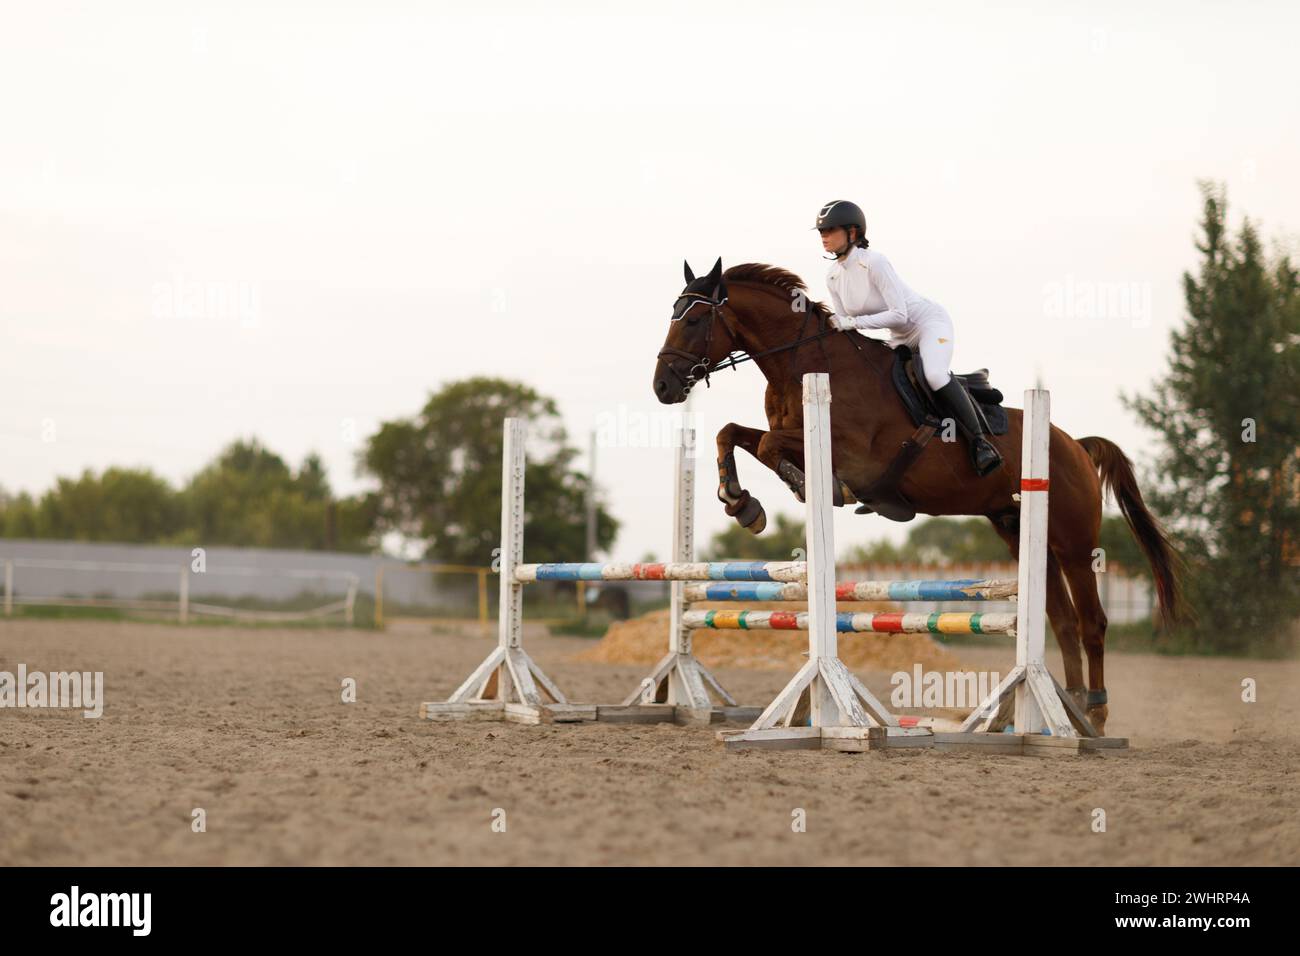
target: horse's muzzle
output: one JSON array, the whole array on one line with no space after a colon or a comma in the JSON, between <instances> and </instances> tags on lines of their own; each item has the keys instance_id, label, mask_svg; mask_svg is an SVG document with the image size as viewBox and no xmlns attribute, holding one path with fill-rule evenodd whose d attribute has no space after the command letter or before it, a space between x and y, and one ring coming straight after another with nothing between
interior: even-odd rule
<instances>
[{"instance_id":1,"label":"horse's muzzle","mask_svg":"<svg viewBox=\"0 0 1300 956\"><path fill-rule=\"evenodd\" d=\"M656 364L653 386L655 394L660 402L667 405L678 404L685 401L689 390L684 380L669 363L661 360Z\"/></svg>"}]
</instances>

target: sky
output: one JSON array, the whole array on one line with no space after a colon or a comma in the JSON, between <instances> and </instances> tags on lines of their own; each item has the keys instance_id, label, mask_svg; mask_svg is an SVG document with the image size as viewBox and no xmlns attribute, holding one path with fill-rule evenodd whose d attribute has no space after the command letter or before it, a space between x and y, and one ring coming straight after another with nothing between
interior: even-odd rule
<instances>
[{"instance_id":1,"label":"sky","mask_svg":"<svg viewBox=\"0 0 1300 956\"><path fill-rule=\"evenodd\" d=\"M1163 375L1169 334L1182 320L1181 273L1196 266L1197 180L1226 184L1234 228L1249 215L1269 243L1292 250L1300 221L1300 138L1293 55L1300 10L1294 3L739 3L571 4L46 2L0 2L0 488L40 494L58 478L114 465L147 467L179 484L235 438L255 436L293 463L319 452L339 494L371 487L355 468L355 452L382 421L411 415L444 383L479 374L523 381L556 400L579 448L599 429L597 476L606 505L623 524L614 554L628 559L667 554L672 502L671 428L681 411L657 404L650 382L683 269L761 260L796 271L822 300L826 267L812 221L823 202L850 198L866 210L869 238L915 291L944 305L956 323L955 371L986 366L1014 404L1036 382L1052 390L1052 419L1074 435L1104 434L1142 463L1152 444L1120 399ZM763 427L761 374L751 366L717 376L691 403L704 449L696 530L701 541L730 522L712 496L711 434L729 421ZM770 512L802 513L779 479L741 453L741 478ZM898 541L910 527L845 513L835 519L838 550L887 536Z\"/></svg>"}]
</instances>

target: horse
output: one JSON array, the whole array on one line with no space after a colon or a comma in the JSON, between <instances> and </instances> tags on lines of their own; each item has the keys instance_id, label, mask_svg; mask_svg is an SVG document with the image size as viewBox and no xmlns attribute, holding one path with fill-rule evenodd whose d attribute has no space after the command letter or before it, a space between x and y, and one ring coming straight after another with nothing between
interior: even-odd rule
<instances>
[{"instance_id":1,"label":"horse","mask_svg":"<svg viewBox=\"0 0 1300 956\"><path fill-rule=\"evenodd\" d=\"M833 484L836 504L855 502L854 490L873 487L917 429L892 381L893 350L881 341L829 326L829 309L810 299L800 277L776 266L751 262L723 270L720 258L708 274L697 278L686 263L686 285L674 302L669 329L654 370L653 390L661 404L682 403L695 385L719 370L752 360L767 380L764 402L767 430L728 422L718 433L719 499L739 523L757 535L767 525L764 507L742 487L734 451L740 447L774 472L802 499L804 462L802 443L802 375L822 371L830 374ZM1106 620L1092 563L1099 544L1103 490L1112 494L1153 572L1161 625L1173 624L1180 611L1180 562L1164 529L1144 504L1130 460L1116 444L1102 437L1074 438L1053 424L1049 445L1050 481L1046 610L1063 657L1067 690L1081 706L1098 734L1103 735L1109 709L1104 677ZM985 477L978 477L961 442L945 440L926 445L898 480L898 490L917 512L933 515L985 516L1013 554L1018 553L1018 506L1023 414L1009 407L1006 433L987 436L1002 454L1004 465ZM1087 651L1088 679L1084 686L1082 656Z\"/></svg>"}]
</instances>

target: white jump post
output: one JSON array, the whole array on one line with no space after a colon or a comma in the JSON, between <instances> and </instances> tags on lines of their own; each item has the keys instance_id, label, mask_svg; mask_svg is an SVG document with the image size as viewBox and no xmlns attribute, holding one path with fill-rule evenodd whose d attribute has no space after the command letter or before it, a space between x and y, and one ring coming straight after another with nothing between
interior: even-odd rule
<instances>
[{"instance_id":1,"label":"white jump post","mask_svg":"<svg viewBox=\"0 0 1300 956\"><path fill-rule=\"evenodd\" d=\"M1096 732L1074 700L1058 684L1047 669L1045 661L1046 614L1045 609L1049 506L1050 395L1045 389L1029 389L1024 394L1023 446L1021 459L1016 666L960 727L963 732L987 731L1007 695L1014 693L1014 731L1024 745L1075 746L1081 737L1097 738Z\"/></svg>"},{"instance_id":2,"label":"white jump post","mask_svg":"<svg viewBox=\"0 0 1300 956\"><path fill-rule=\"evenodd\" d=\"M882 745L886 737L929 741L929 730L900 727L897 720L838 659L832 495L830 385L827 373L809 373L803 377L803 395L809 659L747 731L719 734L729 749L761 748L863 750ZM808 725L798 726L806 712Z\"/></svg>"},{"instance_id":3,"label":"white jump post","mask_svg":"<svg viewBox=\"0 0 1300 956\"><path fill-rule=\"evenodd\" d=\"M676 721L710 723L716 715L710 690L725 707L737 708L736 701L693 654L693 629L684 625L686 581L670 581L670 603L669 650L633 692L621 702L624 707L652 710L654 705L667 705ZM695 562L694 533L695 486L695 430L689 426L679 430L674 462L675 481L673 534L670 560L679 563ZM612 708L605 708L607 717L615 717L619 713ZM631 718L639 715L630 711L620 715Z\"/></svg>"},{"instance_id":4,"label":"white jump post","mask_svg":"<svg viewBox=\"0 0 1300 956\"><path fill-rule=\"evenodd\" d=\"M480 717L532 724L548 721L595 720L596 707L570 704L559 689L534 662L522 647L522 583L516 578L515 569L522 562L524 530L525 424L521 419L506 418L503 427L502 519L501 527L499 624L498 645L446 702L425 702L419 710L423 719L446 720ZM542 699L542 692L551 700L550 704Z\"/></svg>"}]
</instances>

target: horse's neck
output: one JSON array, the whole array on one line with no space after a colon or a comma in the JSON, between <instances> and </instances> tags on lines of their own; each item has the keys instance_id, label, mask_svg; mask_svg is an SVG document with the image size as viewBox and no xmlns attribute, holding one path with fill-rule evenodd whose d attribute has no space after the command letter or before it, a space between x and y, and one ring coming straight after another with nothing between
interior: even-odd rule
<instances>
[{"instance_id":1,"label":"horse's neck","mask_svg":"<svg viewBox=\"0 0 1300 956\"><path fill-rule=\"evenodd\" d=\"M802 376L809 372L829 372L840 412L832 412L832 420L850 421L857 441L869 449L883 441L894 448L911 431L900 403L890 397L893 351L884 343L853 332L835 332L796 347L754 359L767 380L764 406L770 428L792 428L802 419ZM750 294L736 313L740 318L741 346L752 355L793 343L800 338L817 334L824 326L810 304L808 313L792 312L777 296Z\"/></svg>"},{"instance_id":2,"label":"horse's neck","mask_svg":"<svg viewBox=\"0 0 1300 956\"><path fill-rule=\"evenodd\" d=\"M779 393L790 389L801 390L803 374L816 371L831 371L847 366L855 376L860 374L876 378L887 376L893 352L882 343L854 332L830 334L795 348L782 349L802 339L815 335L825 327L810 301L805 312L798 312L769 292L746 289L741 297L731 293L734 314L738 317L738 346L753 356L775 348L782 350L755 359L772 389Z\"/></svg>"},{"instance_id":3,"label":"horse's neck","mask_svg":"<svg viewBox=\"0 0 1300 956\"><path fill-rule=\"evenodd\" d=\"M737 329L738 347L751 355L759 355L754 360L763 373L770 387L779 391L800 383L801 367L808 364L809 350L817 348L817 343L811 342L796 349L782 348L819 332L819 319L809 302L805 312L795 311L778 297L769 292L746 288L740 296L730 291L729 296L733 301L733 312L738 318ZM769 356L760 354L779 349ZM820 351L815 354L820 361Z\"/></svg>"}]
</instances>

